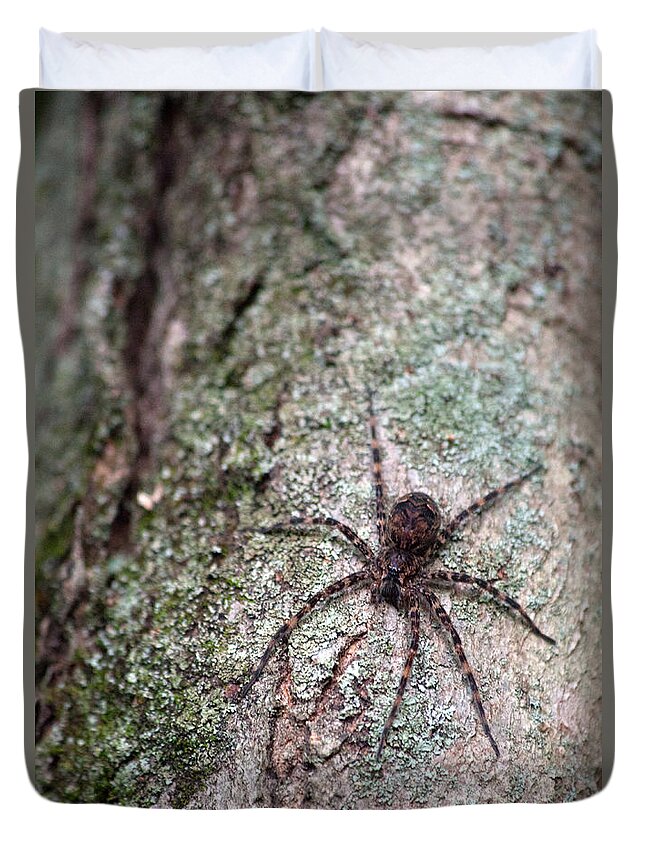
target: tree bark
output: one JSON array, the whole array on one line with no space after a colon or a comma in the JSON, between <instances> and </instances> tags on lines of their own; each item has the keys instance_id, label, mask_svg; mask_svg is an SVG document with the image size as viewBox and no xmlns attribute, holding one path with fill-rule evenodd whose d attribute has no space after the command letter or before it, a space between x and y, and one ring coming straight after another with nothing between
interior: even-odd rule
<instances>
[{"instance_id":1,"label":"tree bark","mask_svg":"<svg viewBox=\"0 0 645 853\"><path fill-rule=\"evenodd\" d=\"M37 760L37 788L52 799L172 807L401 808L475 802L570 800L592 795L601 785L600 348L600 93L421 93L80 95L39 93L37 161ZM314 592L360 567L361 555L330 529L269 536L257 530L299 513L337 516L377 548L367 420L367 387L374 389L387 499L415 490L431 493L446 517L538 463L546 467L466 526L433 567L490 578L522 604L557 644L550 647L486 595L443 586L438 592L463 641L500 754L497 760L482 729L450 638L422 611L420 645L406 693L380 761L374 756L408 653L410 620L361 589L330 599L302 621L243 702L237 696L274 632Z\"/></svg>"}]
</instances>

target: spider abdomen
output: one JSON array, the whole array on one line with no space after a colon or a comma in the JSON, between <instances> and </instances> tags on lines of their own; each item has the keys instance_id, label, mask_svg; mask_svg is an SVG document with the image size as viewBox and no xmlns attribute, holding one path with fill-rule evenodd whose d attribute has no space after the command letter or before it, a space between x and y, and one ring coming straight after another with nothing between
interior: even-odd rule
<instances>
[{"instance_id":1,"label":"spider abdomen","mask_svg":"<svg viewBox=\"0 0 645 853\"><path fill-rule=\"evenodd\" d=\"M392 508L386 522L386 535L389 540L397 549L417 555L424 554L434 544L441 529L441 516L438 505L428 494L415 492L400 498Z\"/></svg>"}]
</instances>

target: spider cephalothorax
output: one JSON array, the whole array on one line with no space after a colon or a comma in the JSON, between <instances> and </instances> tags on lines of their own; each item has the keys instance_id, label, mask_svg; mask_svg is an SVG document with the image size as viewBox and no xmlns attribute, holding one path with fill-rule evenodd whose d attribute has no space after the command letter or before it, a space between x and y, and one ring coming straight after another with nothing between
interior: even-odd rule
<instances>
[{"instance_id":1,"label":"spider cephalothorax","mask_svg":"<svg viewBox=\"0 0 645 853\"><path fill-rule=\"evenodd\" d=\"M475 677L466 657L458 632L432 587L437 583L463 584L478 587L488 593L493 599L517 612L533 633L552 645L555 641L544 634L534 623L520 604L495 586L494 582L465 573L439 569L426 571L457 529L475 514L491 505L496 499L540 470L538 466L478 499L447 522L443 523L438 505L429 495L419 492L410 493L397 500L388 515L385 514L380 454L376 431L376 422L370 397L370 427L379 547L377 552L352 529L335 518L327 516L292 517L289 522L262 529L267 534L317 525L333 527L346 537L362 555L364 567L316 592L275 634L240 694L243 699L260 676L277 644L287 638L299 623L317 603L345 590L364 584L369 584L374 602L384 602L408 614L411 624L411 634L407 657L394 703L381 736L376 756L381 753L403 697L419 642L421 602L427 605L434 617L450 636L464 675L467 679L482 726L496 755L500 754L486 717Z\"/></svg>"}]
</instances>

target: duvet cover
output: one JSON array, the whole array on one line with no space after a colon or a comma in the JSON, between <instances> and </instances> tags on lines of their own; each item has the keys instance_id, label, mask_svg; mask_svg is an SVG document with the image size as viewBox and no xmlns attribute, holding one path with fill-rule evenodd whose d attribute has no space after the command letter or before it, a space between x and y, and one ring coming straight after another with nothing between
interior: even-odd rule
<instances>
[{"instance_id":1,"label":"duvet cover","mask_svg":"<svg viewBox=\"0 0 645 853\"><path fill-rule=\"evenodd\" d=\"M556 802L584 798L601 789L611 735L602 725L602 643L608 637L607 582L603 634L601 360L602 253L603 115L607 150L609 97L601 92L105 92L35 91L22 95L23 153L19 200L35 206L34 246L25 253L19 287L35 431L31 435L35 524L28 540L27 577L36 584L26 612L35 625L34 753L27 752L34 785L50 800L183 808L288 807L333 809L404 808L491 802Z\"/></svg>"}]
</instances>

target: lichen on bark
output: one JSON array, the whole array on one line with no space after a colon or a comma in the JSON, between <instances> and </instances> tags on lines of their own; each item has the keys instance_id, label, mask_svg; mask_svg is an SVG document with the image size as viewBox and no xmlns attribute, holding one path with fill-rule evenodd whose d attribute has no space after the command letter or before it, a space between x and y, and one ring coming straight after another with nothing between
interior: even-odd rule
<instances>
[{"instance_id":1,"label":"lichen on bark","mask_svg":"<svg viewBox=\"0 0 645 853\"><path fill-rule=\"evenodd\" d=\"M39 388L38 551L38 789L53 799L183 807L291 806L337 808L408 807L494 801L557 801L588 796L600 785L600 393L599 389L600 97L597 93L420 93L107 95L86 120L97 150L86 164L96 178L94 223L83 232L85 258L74 329L58 334L70 316L56 284L74 269L60 176L74 173L81 97L43 94L38 161L42 357L50 365ZM360 558L334 535L265 536L255 531L299 511L334 514L372 542L376 540L366 427L366 387L375 387L388 497L416 489L430 492L447 515L538 462L546 469L470 526L441 556L442 566L497 579L558 642L553 650L487 600L463 592L441 591L477 676L501 757L495 761L448 641L424 612L421 644L410 684L381 762L374 753L398 683L408 637L407 619L359 590L317 609L292 635L243 704L235 696L274 631L314 591L355 569ZM88 427L79 440L72 415Z\"/></svg>"}]
</instances>

